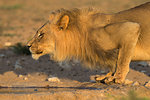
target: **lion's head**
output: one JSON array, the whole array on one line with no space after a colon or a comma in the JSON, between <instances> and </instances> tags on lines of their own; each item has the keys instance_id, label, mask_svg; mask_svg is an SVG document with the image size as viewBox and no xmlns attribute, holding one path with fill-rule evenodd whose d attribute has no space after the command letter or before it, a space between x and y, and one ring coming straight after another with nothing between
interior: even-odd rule
<instances>
[{"instance_id":1,"label":"lion's head","mask_svg":"<svg viewBox=\"0 0 150 100\"><path fill-rule=\"evenodd\" d=\"M46 54L50 54L52 58L53 59L57 61L69 60L69 59L73 58L78 59L86 64L90 66L97 66L97 63L98 65L101 60L102 64L105 64L104 55L105 57L106 53L101 47L100 49L94 41L92 41L90 34L90 26L93 21L93 20L90 19L91 15L95 13L95 12L90 9L83 11L78 9L68 10L61 9L51 13L48 21L38 30L36 34L31 41L29 41L28 45L32 54L33 59L37 59L41 56Z\"/></svg>"},{"instance_id":2,"label":"lion's head","mask_svg":"<svg viewBox=\"0 0 150 100\"><path fill-rule=\"evenodd\" d=\"M75 49L77 45L78 45L81 38L78 38L82 35L80 34L78 34L78 27L79 29L78 23L76 20L78 16L78 14L74 12L79 12L78 9L74 9L73 13L67 10L62 9L51 13L49 19L37 32L33 38L33 39L28 42L28 45L32 54L32 56L34 59L38 59L39 57L43 55L48 54L52 55L53 59L60 61L63 60L71 58L71 54L72 56L76 56L72 53L76 53L80 51ZM80 48L79 46L78 48ZM70 52L71 51L73 52Z\"/></svg>"},{"instance_id":3,"label":"lion's head","mask_svg":"<svg viewBox=\"0 0 150 100\"><path fill-rule=\"evenodd\" d=\"M49 28L51 27L50 24L50 22L48 22L44 24L37 32L33 38L33 39L28 42L28 46L30 47L30 52L32 53L32 57L35 59L37 59L41 56L47 54L53 53L54 52L55 44L55 40L54 36L55 38L54 33L53 35Z\"/></svg>"}]
</instances>

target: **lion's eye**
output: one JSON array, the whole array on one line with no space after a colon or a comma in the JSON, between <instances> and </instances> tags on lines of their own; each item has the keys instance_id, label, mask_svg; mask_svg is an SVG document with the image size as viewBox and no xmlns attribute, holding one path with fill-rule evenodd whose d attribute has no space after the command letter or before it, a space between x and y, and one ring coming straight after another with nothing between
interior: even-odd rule
<instances>
[{"instance_id":1,"label":"lion's eye","mask_svg":"<svg viewBox=\"0 0 150 100\"><path fill-rule=\"evenodd\" d=\"M41 33L37 36L39 37L43 37L44 33Z\"/></svg>"}]
</instances>

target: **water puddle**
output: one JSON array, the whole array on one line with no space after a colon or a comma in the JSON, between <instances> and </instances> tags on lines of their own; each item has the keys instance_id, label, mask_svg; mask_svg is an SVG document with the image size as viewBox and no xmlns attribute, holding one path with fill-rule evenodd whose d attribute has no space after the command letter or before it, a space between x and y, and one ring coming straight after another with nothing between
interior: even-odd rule
<instances>
[{"instance_id":1,"label":"water puddle","mask_svg":"<svg viewBox=\"0 0 150 100\"><path fill-rule=\"evenodd\" d=\"M98 89L99 88L89 87L0 87L0 94L28 94L35 93L44 92L48 92L53 93L59 91L59 92L62 91L69 91L84 90L86 89L91 90L102 90L100 88Z\"/></svg>"}]
</instances>

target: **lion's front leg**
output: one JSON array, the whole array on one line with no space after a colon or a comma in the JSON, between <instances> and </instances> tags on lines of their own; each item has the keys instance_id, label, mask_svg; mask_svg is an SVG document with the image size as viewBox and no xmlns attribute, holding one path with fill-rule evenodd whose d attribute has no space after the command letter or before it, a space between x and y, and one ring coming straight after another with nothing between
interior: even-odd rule
<instances>
[{"instance_id":1,"label":"lion's front leg","mask_svg":"<svg viewBox=\"0 0 150 100\"><path fill-rule=\"evenodd\" d=\"M119 83L123 83L125 79L127 74L129 71L129 64L131 60L132 54L132 53L134 49L121 48L119 51L119 54L117 64L116 70L114 75L106 78L105 81L105 83L108 83L114 81L112 82Z\"/></svg>"},{"instance_id":2,"label":"lion's front leg","mask_svg":"<svg viewBox=\"0 0 150 100\"><path fill-rule=\"evenodd\" d=\"M102 82L108 77L112 76L113 73L111 71L105 75L96 75L95 77L95 81L98 82Z\"/></svg>"},{"instance_id":3,"label":"lion's front leg","mask_svg":"<svg viewBox=\"0 0 150 100\"><path fill-rule=\"evenodd\" d=\"M132 56L134 52L135 47L137 43L140 31L139 33L140 26L139 25L139 24L131 22L124 22L126 23L122 23L120 31L119 30L120 34L117 36L119 37L121 33L121 41L119 42L122 42L118 45L120 45L119 49L119 53L118 57L116 70L113 76L109 76L104 80L106 84L107 83L112 82L112 81L116 83L123 83L125 79L127 74L128 74L129 70L129 66Z\"/></svg>"}]
</instances>

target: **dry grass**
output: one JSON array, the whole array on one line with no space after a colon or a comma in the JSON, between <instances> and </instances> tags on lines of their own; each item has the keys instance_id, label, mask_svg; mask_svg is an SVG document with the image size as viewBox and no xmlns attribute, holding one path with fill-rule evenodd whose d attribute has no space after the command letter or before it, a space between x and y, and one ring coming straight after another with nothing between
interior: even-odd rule
<instances>
[{"instance_id":1,"label":"dry grass","mask_svg":"<svg viewBox=\"0 0 150 100\"><path fill-rule=\"evenodd\" d=\"M16 4L14 5L4 5L0 6L0 9L3 10L15 10L20 9L24 6L20 4Z\"/></svg>"},{"instance_id":2,"label":"dry grass","mask_svg":"<svg viewBox=\"0 0 150 100\"><path fill-rule=\"evenodd\" d=\"M31 54L27 46L26 46L21 43L17 43L16 45L12 46L11 46L14 53L21 55L30 55Z\"/></svg>"},{"instance_id":3,"label":"dry grass","mask_svg":"<svg viewBox=\"0 0 150 100\"><path fill-rule=\"evenodd\" d=\"M139 96L135 91L131 90L132 91L129 91L127 96L115 97L111 95L108 96L109 100L150 100L150 98L144 97L139 97Z\"/></svg>"}]
</instances>

